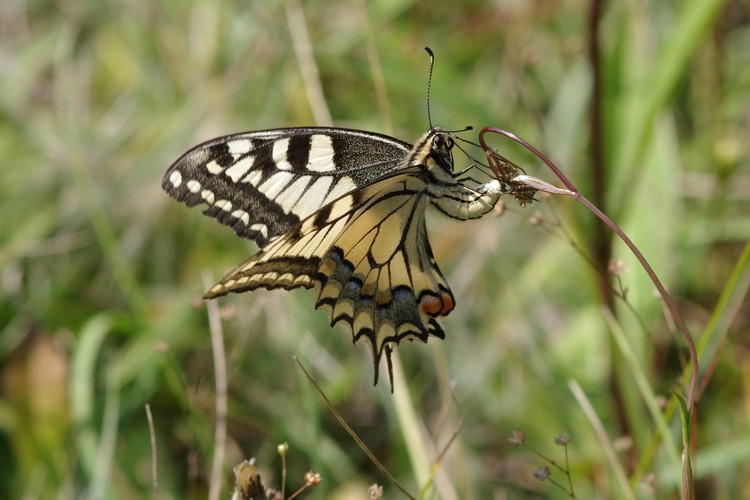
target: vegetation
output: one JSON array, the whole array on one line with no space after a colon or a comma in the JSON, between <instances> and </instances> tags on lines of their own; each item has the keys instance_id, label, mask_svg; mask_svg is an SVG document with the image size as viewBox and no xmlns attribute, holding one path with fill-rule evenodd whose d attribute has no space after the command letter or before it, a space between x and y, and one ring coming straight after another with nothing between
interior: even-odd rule
<instances>
[{"instance_id":1,"label":"vegetation","mask_svg":"<svg viewBox=\"0 0 750 500\"><path fill-rule=\"evenodd\" d=\"M0 498L140 498L154 493L155 498L230 498L234 484L233 467L252 457L265 484L282 489L280 444L284 450L287 495L309 483L301 498L366 498L373 482L382 486L384 499L402 495L344 429L293 359L308 369L341 417L410 494L427 498L678 498L681 493L681 422L677 395L686 395L686 347L634 257L571 198L553 198L522 208L509 199L502 215L464 223L431 218L430 241L459 305L444 322L446 340L398 346L394 393L384 379L373 388L371 354L314 310L311 292L258 292L202 303L201 293L255 250L218 223L169 199L160 188L162 173L182 152L203 140L235 132L295 125L332 124L391 134L413 143L426 129L427 45L437 54L431 97L432 122L451 129L492 126L511 130L548 154L581 191L629 233L666 285L697 341L700 367L699 402L690 438L696 497L750 497L750 435L748 431L750 199L750 4L744 0L507 2L340 2L52 1L3 1L0 10L0 459ZM554 176L509 141L494 144L530 174L554 182ZM613 262L617 275L602 273Z\"/></svg>"}]
</instances>

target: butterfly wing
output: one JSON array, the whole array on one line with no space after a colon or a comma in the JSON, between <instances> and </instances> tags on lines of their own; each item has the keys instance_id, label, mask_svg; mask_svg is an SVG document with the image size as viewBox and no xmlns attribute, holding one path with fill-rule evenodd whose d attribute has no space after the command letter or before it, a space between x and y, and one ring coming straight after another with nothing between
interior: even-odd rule
<instances>
[{"instance_id":1,"label":"butterfly wing","mask_svg":"<svg viewBox=\"0 0 750 500\"><path fill-rule=\"evenodd\" d=\"M163 177L162 186L169 195L189 205L207 204L204 213L233 228L239 236L256 241L261 248L275 237L285 233L322 207L345 194L366 185L401 168L403 159L411 150L411 145L387 136L340 128L309 127L281 129L245 133L218 138L199 145L186 153L169 168Z\"/></svg>"},{"instance_id":2,"label":"butterfly wing","mask_svg":"<svg viewBox=\"0 0 750 500\"><path fill-rule=\"evenodd\" d=\"M225 277L206 294L207 298L259 288L275 288L314 287L316 291L316 307L328 312L332 325L341 322L350 330L355 341L365 337L371 346L375 363L375 379L377 383L379 359L386 353L390 372L390 348L405 339L426 341L431 334L443 339L444 333L437 321L438 317L446 315L454 308L454 298L433 257L426 231L425 213L428 200L426 183L415 169L409 169L339 198L301 222L298 226L275 240Z\"/></svg>"}]
</instances>

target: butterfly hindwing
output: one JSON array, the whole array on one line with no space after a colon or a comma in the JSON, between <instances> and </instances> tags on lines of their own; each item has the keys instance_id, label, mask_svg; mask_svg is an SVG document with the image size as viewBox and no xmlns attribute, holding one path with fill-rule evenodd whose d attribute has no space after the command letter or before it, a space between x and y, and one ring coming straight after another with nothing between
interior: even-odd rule
<instances>
[{"instance_id":1,"label":"butterfly hindwing","mask_svg":"<svg viewBox=\"0 0 750 500\"><path fill-rule=\"evenodd\" d=\"M404 175L388 180L388 187L360 207L323 258L315 284L317 297L316 306L328 313L332 324L343 323L353 335L355 341L364 337L370 343L375 363L375 380L377 380L379 362L384 352L388 355L391 347L405 340L417 339L426 342L430 334L443 339L445 334L435 318L449 314L454 306L454 298L432 254L426 231L426 183L413 175Z\"/></svg>"},{"instance_id":2,"label":"butterfly hindwing","mask_svg":"<svg viewBox=\"0 0 750 500\"><path fill-rule=\"evenodd\" d=\"M206 204L205 213L233 228L238 235L256 241L261 247L275 237L288 231L302 220L327 204L345 194L393 172L411 149L410 145L387 136L340 128L307 127L251 132L218 138L199 145L186 153L169 168L163 177L162 186L173 197L189 205Z\"/></svg>"},{"instance_id":3,"label":"butterfly hindwing","mask_svg":"<svg viewBox=\"0 0 750 500\"><path fill-rule=\"evenodd\" d=\"M448 314L454 307L453 296L433 257L427 238L425 216L427 202L426 185L413 171L405 171L372 184L337 200L307 218L297 227L273 241L250 259L230 273L207 293L209 298L227 293L251 290L259 287L272 288L316 287L316 307L327 312L332 324L343 323L353 335L355 341L364 337L370 343L375 361L376 377L380 358L384 352L389 353L389 347L405 339L427 340L429 335L445 337L435 318Z\"/></svg>"}]
</instances>

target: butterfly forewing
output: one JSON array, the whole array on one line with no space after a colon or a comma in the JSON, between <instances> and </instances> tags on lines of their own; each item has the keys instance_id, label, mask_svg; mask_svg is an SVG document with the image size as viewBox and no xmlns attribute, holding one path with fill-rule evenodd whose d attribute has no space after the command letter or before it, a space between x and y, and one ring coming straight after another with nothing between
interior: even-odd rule
<instances>
[{"instance_id":1,"label":"butterfly forewing","mask_svg":"<svg viewBox=\"0 0 750 500\"><path fill-rule=\"evenodd\" d=\"M261 248L271 239L290 230L303 219L339 197L368 184L399 169L411 146L390 137L353 130L312 127L251 132L219 138L202 144L189 151L170 167L163 177L162 186L173 197L189 205L206 204L205 213L233 228L238 235L256 241Z\"/></svg>"}]
</instances>

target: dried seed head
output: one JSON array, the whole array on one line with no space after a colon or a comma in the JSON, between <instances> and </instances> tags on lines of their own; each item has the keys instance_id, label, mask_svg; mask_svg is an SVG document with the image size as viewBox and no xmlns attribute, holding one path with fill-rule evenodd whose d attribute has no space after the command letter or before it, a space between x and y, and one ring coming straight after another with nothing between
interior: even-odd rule
<instances>
[{"instance_id":1,"label":"dried seed head","mask_svg":"<svg viewBox=\"0 0 750 500\"><path fill-rule=\"evenodd\" d=\"M570 443L571 439L570 435L566 433L562 433L557 435L554 439L555 444L562 446L565 446Z\"/></svg>"},{"instance_id":2,"label":"dried seed head","mask_svg":"<svg viewBox=\"0 0 750 500\"><path fill-rule=\"evenodd\" d=\"M380 499L383 495L383 487L380 485L376 484L372 484L368 489L369 496L370 500L375 500Z\"/></svg>"},{"instance_id":3,"label":"dried seed head","mask_svg":"<svg viewBox=\"0 0 750 500\"><path fill-rule=\"evenodd\" d=\"M319 473L314 473L313 471L309 471L304 475L305 482L307 486L317 486L321 481L321 477Z\"/></svg>"},{"instance_id":4,"label":"dried seed head","mask_svg":"<svg viewBox=\"0 0 750 500\"><path fill-rule=\"evenodd\" d=\"M534 477L539 480L543 481L549 478L551 474L549 467L545 466L537 468L534 472Z\"/></svg>"},{"instance_id":5,"label":"dried seed head","mask_svg":"<svg viewBox=\"0 0 750 500\"><path fill-rule=\"evenodd\" d=\"M516 430L508 440L513 446L518 447L524 444L525 438L525 434L524 432L520 430Z\"/></svg>"},{"instance_id":6,"label":"dried seed head","mask_svg":"<svg viewBox=\"0 0 750 500\"><path fill-rule=\"evenodd\" d=\"M621 260L617 259L613 259L609 261L607 270L610 275L615 276L620 276L627 271L627 267L625 263Z\"/></svg>"}]
</instances>

